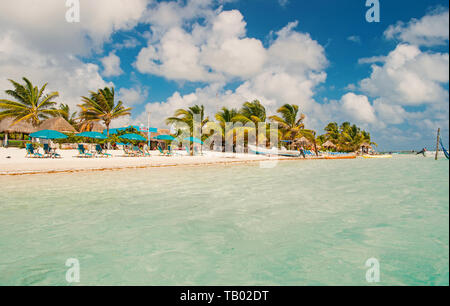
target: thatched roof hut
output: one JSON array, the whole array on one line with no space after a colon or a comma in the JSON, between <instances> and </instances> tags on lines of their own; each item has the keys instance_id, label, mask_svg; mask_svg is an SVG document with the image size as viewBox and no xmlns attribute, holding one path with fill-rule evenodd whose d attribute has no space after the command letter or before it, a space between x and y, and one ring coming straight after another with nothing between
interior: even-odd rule
<instances>
[{"instance_id":1,"label":"thatched roof hut","mask_svg":"<svg viewBox=\"0 0 450 306\"><path fill-rule=\"evenodd\" d=\"M37 131L44 130L55 130L62 133L77 133L77 132L74 127L63 118L61 117L54 117L46 120L42 123L41 123L37 129Z\"/></svg>"},{"instance_id":2,"label":"thatched roof hut","mask_svg":"<svg viewBox=\"0 0 450 306\"><path fill-rule=\"evenodd\" d=\"M312 144L306 137L302 137L302 138L296 140L295 143L300 145L307 146L311 146Z\"/></svg>"},{"instance_id":3,"label":"thatched roof hut","mask_svg":"<svg viewBox=\"0 0 450 306\"><path fill-rule=\"evenodd\" d=\"M337 147L334 143L329 140L323 144L322 147L327 148L335 148Z\"/></svg>"},{"instance_id":4,"label":"thatched roof hut","mask_svg":"<svg viewBox=\"0 0 450 306\"><path fill-rule=\"evenodd\" d=\"M37 129L30 123L26 121L21 121L16 124L13 125L14 119L15 118L6 118L0 121L0 132L9 133L18 133L29 134L35 132Z\"/></svg>"},{"instance_id":5,"label":"thatched roof hut","mask_svg":"<svg viewBox=\"0 0 450 306\"><path fill-rule=\"evenodd\" d=\"M372 145L366 142L366 143L361 144L361 148L370 148L368 149L372 148Z\"/></svg>"},{"instance_id":6,"label":"thatched roof hut","mask_svg":"<svg viewBox=\"0 0 450 306\"><path fill-rule=\"evenodd\" d=\"M90 128L90 131L96 132L103 133L103 131L107 128L100 123L98 122L93 122Z\"/></svg>"}]
</instances>

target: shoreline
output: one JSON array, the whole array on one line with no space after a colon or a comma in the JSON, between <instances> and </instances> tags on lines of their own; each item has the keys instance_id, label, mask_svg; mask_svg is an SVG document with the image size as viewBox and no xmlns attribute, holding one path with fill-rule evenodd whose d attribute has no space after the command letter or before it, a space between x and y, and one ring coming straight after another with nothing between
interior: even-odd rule
<instances>
[{"instance_id":1,"label":"shoreline","mask_svg":"<svg viewBox=\"0 0 450 306\"><path fill-rule=\"evenodd\" d=\"M154 152L151 157L126 157L119 155L108 158L82 158L74 157L74 151L70 150L58 152L64 157L61 159L56 159L24 158L24 150L14 149L2 149L0 152L0 177L5 176L16 176L46 174L74 173L87 172L116 171L135 169L183 167L183 166L194 167L221 165L228 165L251 164L262 162L289 161L302 160L306 161L311 160L323 160L326 158L320 157L316 158L290 157L280 157L276 158L265 156L246 154L236 154L227 157L227 153L215 152L209 152L203 156L186 156L188 155L168 157L158 155L159 152ZM9 160L5 155L12 156Z\"/></svg>"}]
</instances>

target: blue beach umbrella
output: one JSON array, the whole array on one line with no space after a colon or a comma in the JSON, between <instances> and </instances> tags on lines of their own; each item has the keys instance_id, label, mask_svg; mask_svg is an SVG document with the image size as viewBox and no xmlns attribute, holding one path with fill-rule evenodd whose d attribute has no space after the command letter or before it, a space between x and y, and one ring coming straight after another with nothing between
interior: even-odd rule
<instances>
[{"instance_id":1,"label":"blue beach umbrella","mask_svg":"<svg viewBox=\"0 0 450 306\"><path fill-rule=\"evenodd\" d=\"M170 135L159 135L155 137L153 137L153 139L158 140L166 140L171 141L175 140L175 137L174 137Z\"/></svg>"},{"instance_id":2,"label":"blue beach umbrella","mask_svg":"<svg viewBox=\"0 0 450 306\"><path fill-rule=\"evenodd\" d=\"M84 132L76 135L76 136L89 138L96 139L101 139L103 140L108 138L103 134L98 132L94 132L90 131L91 132Z\"/></svg>"},{"instance_id":3,"label":"blue beach umbrella","mask_svg":"<svg viewBox=\"0 0 450 306\"><path fill-rule=\"evenodd\" d=\"M187 137L189 138L185 138L184 140L189 141L194 143L203 144L203 140L202 142L200 139L193 137Z\"/></svg>"},{"instance_id":4,"label":"blue beach umbrella","mask_svg":"<svg viewBox=\"0 0 450 306\"><path fill-rule=\"evenodd\" d=\"M34 138L45 139L65 139L69 137L55 130L42 130L31 134L30 133L30 137Z\"/></svg>"},{"instance_id":5,"label":"blue beach umbrella","mask_svg":"<svg viewBox=\"0 0 450 306\"><path fill-rule=\"evenodd\" d=\"M130 140L143 141L147 141L147 139L140 135L132 133L133 134L126 134L118 137L120 138Z\"/></svg>"}]
</instances>

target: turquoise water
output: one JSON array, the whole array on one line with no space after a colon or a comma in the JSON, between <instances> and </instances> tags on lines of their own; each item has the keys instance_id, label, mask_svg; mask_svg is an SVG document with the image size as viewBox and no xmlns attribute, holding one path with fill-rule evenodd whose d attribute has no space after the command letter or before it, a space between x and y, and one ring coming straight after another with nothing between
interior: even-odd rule
<instances>
[{"instance_id":1,"label":"turquoise water","mask_svg":"<svg viewBox=\"0 0 450 306\"><path fill-rule=\"evenodd\" d=\"M365 260L375 258L380 262L381 285L449 285L449 162L444 160L410 157L398 157L390 160L303 161L280 162L275 169L261 169L257 165L247 165L149 169L85 173L0 177L0 285L66 285L66 258L79 259L81 285L367 285Z\"/></svg>"}]
</instances>

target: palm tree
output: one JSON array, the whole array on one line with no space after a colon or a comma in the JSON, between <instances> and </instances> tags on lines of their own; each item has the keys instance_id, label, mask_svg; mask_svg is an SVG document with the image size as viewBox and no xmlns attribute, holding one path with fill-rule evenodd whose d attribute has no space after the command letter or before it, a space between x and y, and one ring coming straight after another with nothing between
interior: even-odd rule
<instances>
[{"instance_id":1,"label":"palm tree","mask_svg":"<svg viewBox=\"0 0 450 306\"><path fill-rule=\"evenodd\" d=\"M174 116L170 117L166 119L166 125L176 125L180 123L186 124L189 129L189 135L192 137L194 133L194 122L197 116L198 118L199 116L201 132L203 128L209 121L208 117L205 118L205 109L203 105L199 106L200 105L195 105L186 109L179 109L175 111ZM191 150L191 155L193 154L193 150ZM178 135L180 132L178 130ZM202 137L203 140L203 134Z\"/></svg>"},{"instance_id":2,"label":"palm tree","mask_svg":"<svg viewBox=\"0 0 450 306\"><path fill-rule=\"evenodd\" d=\"M59 92L52 92L48 94L43 94L47 86L47 83L40 88L34 86L27 78L23 77L24 85L9 79L14 87L14 90L6 90L5 93L15 99L14 100L0 99L0 120L9 117L15 118L14 119L13 125L25 120L36 126L37 126L44 120L52 116L55 116L59 114L59 110L54 107L57 103L52 100L59 96Z\"/></svg>"},{"instance_id":3,"label":"palm tree","mask_svg":"<svg viewBox=\"0 0 450 306\"><path fill-rule=\"evenodd\" d=\"M298 105L285 104L276 111L281 114L281 117L275 115L268 118L275 122L280 126L282 133L283 137L287 140L291 140L292 141L298 136L301 129L304 129L304 125L303 120L305 119L305 115L301 114L297 117L299 113L299 109Z\"/></svg>"},{"instance_id":4,"label":"palm tree","mask_svg":"<svg viewBox=\"0 0 450 306\"><path fill-rule=\"evenodd\" d=\"M122 101L118 101L116 105L115 100L115 92L114 88L105 87L104 89L100 89L96 92L90 91L90 97L82 97L83 104L79 105L80 109L81 107L80 119L86 122L102 121L106 127L107 133L108 138L109 136L109 128L112 120L125 116L130 115L132 108L127 108L124 106Z\"/></svg>"},{"instance_id":5,"label":"palm tree","mask_svg":"<svg viewBox=\"0 0 450 306\"><path fill-rule=\"evenodd\" d=\"M318 156L317 141L316 135L316 131L308 129L302 129L298 131L297 137L305 137L309 142L313 144L314 150L315 151L317 156Z\"/></svg>"},{"instance_id":6,"label":"palm tree","mask_svg":"<svg viewBox=\"0 0 450 306\"><path fill-rule=\"evenodd\" d=\"M238 111L235 109L229 109L225 107L223 107L220 111L216 113L215 118L218 122L210 122L210 124L218 125L222 135L223 152L225 152L225 143L227 128L227 123L230 123L235 121L235 117L238 115Z\"/></svg>"},{"instance_id":7,"label":"palm tree","mask_svg":"<svg viewBox=\"0 0 450 306\"><path fill-rule=\"evenodd\" d=\"M340 133L338 124L335 122L331 122L326 126L324 130L327 132L326 135L326 139L331 141L336 144L339 140L339 137Z\"/></svg>"},{"instance_id":8,"label":"palm tree","mask_svg":"<svg viewBox=\"0 0 450 306\"><path fill-rule=\"evenodd\" d=\"M68 104L60 104L60 111L58 115L59 116L63 118L74 127L77 128L78 123L77 120L77 112L73 112L73 113L70 112L70 108Z\"/></svg>"},{"instance_id":9,"label":"palm tree","mask_svg":"<svg viewBox=\"0 0 450 306\"><path fill-rule=\"evenodd\" d=\"M256 146L260 145L259 144L259 128L258 123L266 123L266 110L264 106L257 99L252 102L245 102L242 108L239 112L239 114L234 117L234 121L240 122L244 124L251 122L255 125L256 133Z\"/></svg>"}]
</instances>

